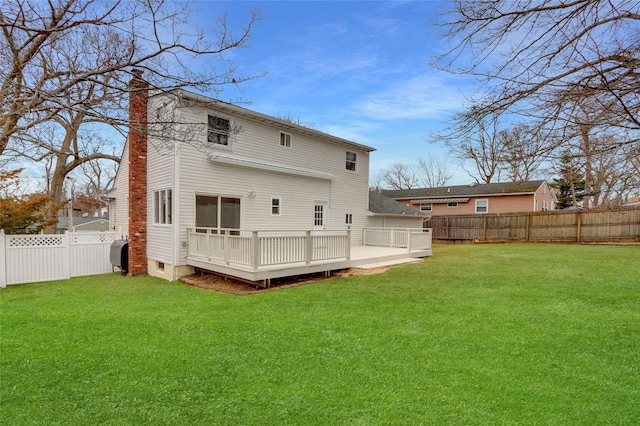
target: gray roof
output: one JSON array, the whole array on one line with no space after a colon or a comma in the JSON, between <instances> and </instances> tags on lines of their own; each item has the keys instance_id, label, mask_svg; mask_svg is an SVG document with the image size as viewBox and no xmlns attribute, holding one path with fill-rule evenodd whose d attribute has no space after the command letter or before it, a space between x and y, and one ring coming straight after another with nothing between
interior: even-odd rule
<instances>
[{"instance_id":1,"label":"gray roof","mask_svg":"<svg viewBox=\"0 0 640 426\"><path fill-rule=\"evenodd\" d=\"M93 222L100 221L107 221L108 223L108 218L98 217L75 217L74 215L73 222L74 226L82 225ZM69 225L69 218L65 216L63 217L58 217L58 221L57 228L62 229L68 229Z\"/></svg>"},{"instance_id":2,"label":"gray roof","mask_svg":"<svg viewBox=\"0 0 640 426\"><path fill-rule=\"evenodd\" d=\"M520 193L534 193L546 181L542 180L535 181L500 183L450 186L431 188L421 188L405 190L382 190L382 194L393 199L430 198L441 198L483 196L498 195Z\"/></svg>"},{"instance_id":3,"label":"gray roof","mask_svg":"<svg viewBox=\"0 0 640 426\"><path fill-rule=\"evenodd\" d=\"M382 215L394 215L417 216L425 216L422 212L403 204L393 200L375 191L369 191L369 211L375 214Z\"/></svg>"}]
</instances>

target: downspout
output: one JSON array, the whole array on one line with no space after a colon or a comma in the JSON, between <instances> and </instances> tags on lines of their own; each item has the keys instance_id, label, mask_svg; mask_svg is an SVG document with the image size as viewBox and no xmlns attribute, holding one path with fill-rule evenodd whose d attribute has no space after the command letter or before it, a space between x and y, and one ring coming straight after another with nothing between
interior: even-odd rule
<instances>
[{"instance_id":1,"label":"downspout","mask_svg":"<svg viewBox=\"0 0 640 426\"><path fill-rule=\"evenodd\" d=\"M173 266L172 281L178 280L177 273L177 268L180 262L180 218L179 213L180 209L179 176L179 148L174 140L173 155L173 201L172 205L173 213L173 241L172 248Z\"/></svg>"}]
</instances>

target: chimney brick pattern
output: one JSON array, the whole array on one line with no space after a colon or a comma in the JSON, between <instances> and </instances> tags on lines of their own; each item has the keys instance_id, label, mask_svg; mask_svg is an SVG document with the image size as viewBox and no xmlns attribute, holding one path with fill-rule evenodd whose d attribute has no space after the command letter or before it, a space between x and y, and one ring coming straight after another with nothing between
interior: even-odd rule
<instances>
[{"instance_id":1,"label":"chimney brick pattern","mask_svg":"<svg viewBox=\"0 0 640 426\"><path fill-rule=\"evenodd\" d=\"M129 249L129 273L134 276L147 274L147 110L149 85L142 77L142 72L134 69L132 78L129 84L129 118L130 122L128 136L129 162Z\"/></svg>"}]
</instances>

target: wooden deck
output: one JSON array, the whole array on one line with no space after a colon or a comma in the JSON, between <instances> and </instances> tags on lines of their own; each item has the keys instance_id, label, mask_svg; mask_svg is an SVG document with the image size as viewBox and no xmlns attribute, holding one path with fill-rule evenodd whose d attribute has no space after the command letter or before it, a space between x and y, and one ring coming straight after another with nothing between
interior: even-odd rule
<instances>
[{"instance_id":1,"label":"wooden deck","mask_svg":"<svg viewBox=\"0 0 640 426\"><path fill-rule=\"evenodd\" d=\"M187 264L198 268L255 282L260 282L267 287L271 279L276 278L332 271L354 267L368 268L415 261L431 254L431 230L407 229L387 229L378 228L365 230L365 241L367 245L357 246L349 246L350 232L323 232L315 235L309 231L280 233L277 235L271 232L221 232L217 230L189 229L189 254L187 258Z\"/></svg>"}]
</instances>

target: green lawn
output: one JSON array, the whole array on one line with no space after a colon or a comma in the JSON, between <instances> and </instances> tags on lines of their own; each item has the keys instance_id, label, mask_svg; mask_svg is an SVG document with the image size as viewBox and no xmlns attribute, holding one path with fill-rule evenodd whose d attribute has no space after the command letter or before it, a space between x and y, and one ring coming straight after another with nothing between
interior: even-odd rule
<instances>
[{"instance_id":1,"label":"green lawn","mask_svg":"<svg viewBox=\"0 0 640 426\"><path fill-rule=\"evenodd\" d=\"M640 246L517 245L436 245L433 256L420 264L395 267L384 274L334 280L247 296L224 295L157 279L122 277L116 274L10 287L0 291L0 420L1 424L94 425L150 424L261 425L273 424L450 425L485 425L514 424L549 425L640 424Z\"/></svg>"}]
</instances>

